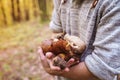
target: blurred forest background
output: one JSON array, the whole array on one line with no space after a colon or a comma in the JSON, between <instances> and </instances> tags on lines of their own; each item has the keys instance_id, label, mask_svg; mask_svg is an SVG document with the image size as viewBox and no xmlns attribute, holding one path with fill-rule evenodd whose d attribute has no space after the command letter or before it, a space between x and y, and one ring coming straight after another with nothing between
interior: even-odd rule
<instances>
[{"instance_id":1,"label":"blurred forest background","mask_svg":"<svg viewBox=\"0 0 120 80\"><path fill-rule=\"evenodd\" d=\"M52 76L49 75L45 73L40 63L39 58L39 54L37 54L37 48L42 40L50 37L52 33L50 31L48 28L48 24L50 20L52 12L53 6L52 0L0 0L0 80L52 80Z\"/></svg>"}]
</instances>

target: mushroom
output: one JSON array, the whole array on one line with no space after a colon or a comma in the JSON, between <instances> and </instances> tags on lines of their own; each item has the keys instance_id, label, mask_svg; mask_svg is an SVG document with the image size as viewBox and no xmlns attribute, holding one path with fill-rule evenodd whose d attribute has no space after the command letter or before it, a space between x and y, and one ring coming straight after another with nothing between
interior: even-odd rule
<instances>
[{"instance_id":1,"label":"mushroom","mask_svg":"<svg viewBox=\"0 0 120 80\"><path fill-rule=\"evenodd\" d=\"M54 66L58 66L62 69L66 68L67 66L67 62L68 62L70 58L74 58L76 60L74 61L79 61L79 59L84 50L85 50L86 46L84 42L79 38L75 36L73 36L66 34L67 35L62 35L57 37L57 38L52 39L48 39L43 41L42 40L41 47L43 50L44 55L46 55L47 52L52 52L55 56L52 61Z\"/></svg>"}]
</instances>

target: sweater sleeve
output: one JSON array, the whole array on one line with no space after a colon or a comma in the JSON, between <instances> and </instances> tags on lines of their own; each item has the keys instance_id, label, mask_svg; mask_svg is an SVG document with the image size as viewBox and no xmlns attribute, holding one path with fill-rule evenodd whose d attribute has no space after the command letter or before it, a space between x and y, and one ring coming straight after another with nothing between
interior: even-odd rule
<instances>
[{"instance_id":1,"label":"sweater sleeve","mask_svg":"<svg viewBox=\"0 0 120 80\"><path fill-rule=\"evenodd\" d=\"M54 32L62 32L62 28L60 18L60 14L59 10L61 2L61 0L53 0L54 6L54 8L51 21L50 20L50 25L49 25L51 30Z\"/></svg>"},{"instance_id":2,"label":"sweater sleeve","mask_svg":"<svg viewBox=\"0 0 120 80\"><path fill-rule=\"evenodd\" d=\"M117 80L117 75L120 74L120 0L110 0L108 1L113 1L110 3L107 2L108 0L104 0L108 3L105 3L109 6L108 7L104 6L104 13L103 13L99 23L97 26L97 31L94 43L93 42L94 49L92 53L85 58L85 62L89 70L96 76L100 79L103 80Z\"/></svg>"}]
</instances>

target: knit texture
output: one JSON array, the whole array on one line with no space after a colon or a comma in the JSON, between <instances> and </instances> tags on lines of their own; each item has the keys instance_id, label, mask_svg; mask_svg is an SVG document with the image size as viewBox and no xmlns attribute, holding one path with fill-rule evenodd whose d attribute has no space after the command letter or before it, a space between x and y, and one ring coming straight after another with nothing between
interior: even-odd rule
<instances>
[{"instance_id":1,"label":"knit texture","mask_svg":"<svg viewBox=\"0 0 120 80\"><path fill-rule=\"evenodd\" d=\"M117 80L117 74L120 74L120 32L120 0L99 0L95 8L90 9L91 3L92 5L93 0L84 0L84 2L80 5L74 3L73 0L68 0L65 4L61 4L61 0L54 0L54 9L53 14L50 25L50 29L54 31L55 32L65 32L68 34L77 36L85 42L87 46L86 50L81 58L82 61L86 61L85 62L89 70L96 76L100 79L103 80Z\"/></svg>"}]
</instances>

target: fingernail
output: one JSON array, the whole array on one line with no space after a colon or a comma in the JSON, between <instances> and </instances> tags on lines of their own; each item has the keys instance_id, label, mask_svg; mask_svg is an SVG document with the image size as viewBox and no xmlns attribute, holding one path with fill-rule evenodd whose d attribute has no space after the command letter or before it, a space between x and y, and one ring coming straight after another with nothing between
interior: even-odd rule
<instances>
[{"instance_id":1,"label":"fingernail","mask_svg":"<svg viewBox=\"0 0 120 80\"><path fill-rule=\"evenodd\" d=\"M68 72L69 72L69 68L66 68L65 71Z\"/></svg>"},{"instance_id":2,"label":"fingernail","mask_svg":"<svg viewBox=\"0 0 120 80\"><path fill-rule=\"evenodd\" d=\"M59 68L56 70L60 71L62 69Z\"/></svg>"},{"instance_id":3,"label":"fingernail","mask_svg":"<svg viewBox=\"0 0 120 80\"><path fill-rule=\"evenodd\" d=\"M71 57L70 62L73 62L76 61L72 58Z\"/></svg>"},{"instance_id":4,"label":"fingernail","mask_svg":"<svg viewBox=\"0 0 120 80\"><path fill-rule=\"evenodd\" d=\"M80 61L77 61L78 64Z\"/></svg>"},{"instance_id":5,"label":"fingernail","mask_svg":"<svg viewBox=\"0 0 120 80\"><path fill-rule=\"evenodd\" d=\"M51 52L47 52L46 55L46 57L50 59L51 57L52 59L53 54Z\"/></svg>"},{"instance_id":6,"label":"fingernail","mask_svg":"<svg viewBox=\"0 0 120 80\"><path fill-rule=\"evenodd\" d=\"M41 53L43 51L40 49L36 52Z\"/></svg>"}]
</instances>

